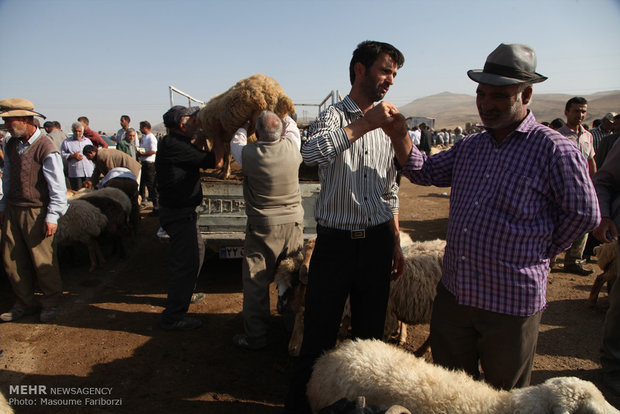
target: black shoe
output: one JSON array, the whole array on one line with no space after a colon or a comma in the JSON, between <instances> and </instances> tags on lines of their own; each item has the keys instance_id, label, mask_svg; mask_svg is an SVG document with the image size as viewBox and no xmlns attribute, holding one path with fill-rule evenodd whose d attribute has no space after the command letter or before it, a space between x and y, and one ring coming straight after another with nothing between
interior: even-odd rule
<instances>
[{"instance_id":1,"label":"black shoe","mask_svg":"<svg viewBox=\"0 0 620 414\"><path fill-rule=\"evenodd\" d=\"M250 350L258 350L262 349L266 347L266 338L253 338L249 337L245 334L236 334L233 338L233 344L239 347Z\"/></svg>"},{"instance_id":2,"label":"black shoe","mask_svg":"<svg viewBox=\"0 0 620 414\"><path fill-rule=\"evenodd\" d=\"M186 316L179 320L172 323L169 323L162 320L160 323L160 327L164 330L178 330L182 331L187 330L191 330L199 328L202 326L202 321L198 319Z\"/></svg>"},{"instance_id":3,"label":"black shoe","mask_svg":"<svg viewBox=\"0 0 620 414\"><path fill-rule=\"evenodd\" d=\"M593 273L593 271L594 270L585 268L581 263L571 263L567 264L564 264L563 272L567 273L571 273L576 274L582 276L587 276Z\"/></svg>"}]
</instances>

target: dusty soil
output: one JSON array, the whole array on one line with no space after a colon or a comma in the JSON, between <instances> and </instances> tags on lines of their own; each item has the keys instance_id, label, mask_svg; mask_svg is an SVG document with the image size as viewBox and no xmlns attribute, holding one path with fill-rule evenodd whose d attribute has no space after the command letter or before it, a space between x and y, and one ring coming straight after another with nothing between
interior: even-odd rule
<instances>
[{"instance_id":1,"label":"dusty soil","mask_svg":"<svg viewBox=\"0 0 620 414\"><path fill-rule=\"evenodd\" d=\"M123 261L107 252L108 262L101 268L89 273L86 253L78 250L73 255L73 261L65 259L62 264L65 291L60 315L54 323L40 324L36 316L28 316L17 322L0 324L0 347L4 351L0 360L0 389L7 399L14 399L13 407L17 413L150 413L157 412L192 413L280 413L287 387L288 370L291 362L287 354L287 335L283 318L277 315L274 307L268 347L262 351L247 351L235 348L231 342L232 335L242 330L241 310L242 298L239 260L225 261L213 256L208 259L199 280L199 290L207 293L206 301L191 306L190 313L204 321L204 327L194 332L165 332L158 328L159 316L165 301L168 262L167 245L156 238L157 218L143 216L138 236L129 242L129 258ZM577 376L594 382L616 407L620 407L620 398L613 398L600 382L598 357L602 323L609 298L604 290L595 309L587 308L586 299L595 276L582 277L555 272L549 278L549 305L543 317L533 375L534 385L554 376ZM401 227L418 241L446 236L449 189L415 186L403 180L401 191ZM422 343L428 332L428 326L409 327L407 348L412 349ZM0 312L10 308L13 299L6 278L0 280ZM33 390L14 389L18 385L45 386L46 395L22 392ZM107 392L102 395L85 395L86 392ZM57 392L78 392L62 396Z\"/></svg>"}]
</instances>

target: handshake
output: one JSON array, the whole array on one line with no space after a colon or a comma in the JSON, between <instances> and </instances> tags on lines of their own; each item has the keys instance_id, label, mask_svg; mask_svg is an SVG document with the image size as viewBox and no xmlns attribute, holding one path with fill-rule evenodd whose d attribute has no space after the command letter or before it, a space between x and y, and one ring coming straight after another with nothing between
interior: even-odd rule
<instances>
[{"instance_id":1,"label":"handshake","mask_svg":"<svg viewBox=\"0 0 620 414\"><path fill-rule=\"evenodd\" d=\"M400 164L405 166L412 148L412 143L408 133L408 128L404 117L397 109L394 105L386 101L382 101L364 114L364 118L368 125L370 130L380 128L389 136L396 155Z\"/></svg>"}]
</instances>

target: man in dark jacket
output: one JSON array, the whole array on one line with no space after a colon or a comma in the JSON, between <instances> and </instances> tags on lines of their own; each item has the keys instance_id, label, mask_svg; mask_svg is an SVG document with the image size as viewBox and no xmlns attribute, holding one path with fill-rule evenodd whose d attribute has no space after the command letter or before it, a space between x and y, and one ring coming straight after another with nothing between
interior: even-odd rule
<instances>
[{"instance_id":1,"label":"man in dark jacket","mask_svg":"<svg viewBox=\"0 0 620 414\"><path fill-rule=\"evenodd\" d=\"M163 115L164 124L168 129L168 133L158 144L158 154L155 163L160 204L159 216L161 225L170 237L170 277L166 307L162 315L161 328L167 330L185 330L199 328L202 324L201 320L186 316L204 254L204 245L197 224L196 208L202 201L202 192L200 178L200 169L216 167L216 160L222 160L223 146L221 141L216 140L212 151L201 151L191 142L198 128L198 122L195 116L199 108L193 107L174 106Z\"/></svg>"}]
</instances>

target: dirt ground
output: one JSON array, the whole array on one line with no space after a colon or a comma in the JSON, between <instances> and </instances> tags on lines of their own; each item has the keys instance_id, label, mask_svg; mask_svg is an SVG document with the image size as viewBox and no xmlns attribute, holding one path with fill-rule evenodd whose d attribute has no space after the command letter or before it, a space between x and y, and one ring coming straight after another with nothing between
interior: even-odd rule
<instances>
[{"instance_id":1,"label":"dirt ground","mask_svg":"<svg viewBox=\"0 0 620 414\"><path fill-rule=\"evenodd\" d=\"M0 324L0 347L3 351L0 361L0 389L18 413L227 413L280 413L286 391L288 374L291 361L287 353L287 335L283 318L275 313L275 288L272 289L272 317L269 346L263 351L245 351L232 346L231 337L242 330L241 309L242 304L241 265L239 260L220 260L216 257L208 258L199 281L199 290L207 293L206 301L191 306L190 313L205 322L201 329L190 332L166 332L158 328L159 316L165 301L168 263L167 245L155 237L159 219L143 216L138 237L129 241L129 258L121 260L107 252L108 262L102 267L89 274L87 256L79 250L73 254L73 262L65 259L61 264L65 288L60 315L54 323L40 324L36 316L28 316L17 322ZM587 308L586 299L595 276L583 277L555 272L549 278L549 305L543 317L533 375L534 385L554 376L575 376L592 381L601 389L611 403L620 408L620 399L609 394L600 381L598 358L602 324L608 301L606 290L601 293L597 308ZM450 189L415 186L402 180L400 226L417 241L445 237ZM428 326L409 327L407 348L412 349L422 343L428 332ZM11 288L3 277L0 283L0 313L12 305Z\"/></svg>"}]
</instances>

